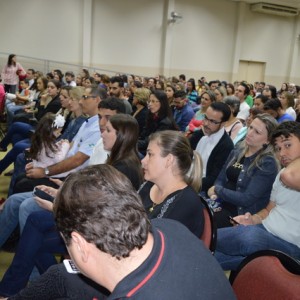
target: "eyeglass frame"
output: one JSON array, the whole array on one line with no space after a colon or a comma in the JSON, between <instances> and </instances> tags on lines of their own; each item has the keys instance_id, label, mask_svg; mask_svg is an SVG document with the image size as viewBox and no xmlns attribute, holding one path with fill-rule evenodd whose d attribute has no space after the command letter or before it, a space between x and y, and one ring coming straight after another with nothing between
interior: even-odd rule
<instances>
[{"instance_id":1,"label":"eyeglass frame","mask_svg":"<svg viewBox=\"0 0 300 300\"><path fill-rule=\"evenodd\" d=\"M207 118L207 116L208 115L204 114L204 120L209 121L207 122L211 123L215 125L218 125L222 123L224 121L217 121Z\"/></svg>"}]
</instances>

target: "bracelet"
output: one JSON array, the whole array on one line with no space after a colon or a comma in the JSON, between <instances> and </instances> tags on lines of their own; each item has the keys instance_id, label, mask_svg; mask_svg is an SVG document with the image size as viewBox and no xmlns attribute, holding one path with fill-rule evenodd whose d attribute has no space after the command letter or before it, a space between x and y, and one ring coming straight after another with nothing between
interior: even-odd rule
<instances>
[{"instance_id":1,"label":"bracelet","mask_svg":"<svg viewBox=\"0 0 300 300\"><path fill-rule=\"evenodd\" d=\"M256 216L260 219L261 223L263 220L261 216L257 214L254 214L254 216Z\"/></svg>"}]
</instances>

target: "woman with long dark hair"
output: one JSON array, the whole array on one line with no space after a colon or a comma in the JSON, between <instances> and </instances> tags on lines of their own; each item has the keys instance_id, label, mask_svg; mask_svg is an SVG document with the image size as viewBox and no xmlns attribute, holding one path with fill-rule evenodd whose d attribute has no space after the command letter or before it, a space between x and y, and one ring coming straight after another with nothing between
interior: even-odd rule
<instances>
[{"instance_id":1,"label":"woman with long dark hair","mask_svg":"<svg viewBox=\"0 0 300 300\"><path fill-rule=\"evenodd\" d=\"M162 91L158 90L152 92L149 99L148 106L149 112L146 120L146 124L138 142L138 149L141 154L145 155L148 144L148 139L151 134L157 131L168 130L178 130L178 128L173 117L172 113L166 93Z\"/></svg>"},{"instance_id":2,"label":"woman with long dark hair","mask_svg":"<svg viewBox=\"0 0 300 300\"><path fill-rule=\"evenodd\" d=\"M197 101L198 99L198 92L197 92L195 83L194 79L189 79L191 80L188 80L186 88L187 96L187 97L189 101L189 105L190 105L194 108L196 108L198 105Z\"/></svg>"},{"instance_id":3,"label":"woman with long dark hair","mask_svg":"<svg viewBox=\"0 0 300 300\"><path fill-rule=\"evenodd\" d=\"M110 118L106 125L105 131L102 134L104 149L111 152L106 162L108 164L113 166L129 178L135 188L138 189L142 182L143 177L142 172L141 165L136 148L136 145L138 137L138 125L136 120L132 116L125 114L116 114Z\"/></svg>"}]
</instances>

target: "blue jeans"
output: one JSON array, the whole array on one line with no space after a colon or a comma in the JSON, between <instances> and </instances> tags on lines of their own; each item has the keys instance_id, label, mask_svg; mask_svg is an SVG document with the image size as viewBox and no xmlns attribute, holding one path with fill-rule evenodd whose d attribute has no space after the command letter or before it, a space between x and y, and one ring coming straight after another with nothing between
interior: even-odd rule
<instances>
[{"instance_id":1,"label":"blue jeans","mask_svg":"<svg viewBox=\"0 0 300 300\"><path fill-rule=\"evenodd\" d=\"M13 147L5 156L0 162L0 175L11 163L15 162L16 159L19 154L23 152L26 148L29 148L31 144L29 139L25 139L16 143Z\"/></svg>"},{"instance_id":2,"label":"blue jeans","mask_svg":"<svg viewBox=\"0 0 300 300\"><path fill-rule=\"evenodd\" d=\"M0 215L0 246L1 248L8 238L18 225L20 218L20 224L21 232L24 227L27 218L30 210L31 212L41 210L43 209L36 203L32 197L32 192L28 192L24 193L15 194L9 197L6 201L3 209Z\"/></svg>"},{"instance_id":3,"label":"blue jeans","mask_svg":"<svg viewBox=\"0 0 300 300\"><path fill-rule=\"evenodd\" d=\"M31 125L26 123L20 122L14 122L10 127L7 133L3 139L0 143L0 147L4 149L6 149L9 144L11 143L14 145L18 142L25 139L29 138L30 133L30 129L31 130L35 128Z\"/></svg>"},{"instance_id":4,"label":"blue jeans","mask_svg":"<svg viewBox=\"0 0 300 300\"><path fill-rule=\"evenodd\" d=\"M11 125L13 121L13 118L15 114L15 112L16 112L20 110L25 106L23 105L15 105L14 102L6 102L7 121L8 125L8 126L12 126Z\"/></svg>"},{"instance_id":5,"label":"blue jeans","mask_svg":"<svg viewBox=\"0 0 300 300\"><path fill-rule=\"evenodd\" d=\"M260 224L261 225L252 225L246 226L242 225L218 229L217 236L217 245L215 253L215 257L221 265L224 270L236 270L239 265L244 258L253 253L262 250L272 249L281 251L297 259L300 259L300 248L295 245L275 236L266 230L264 226Z\"/></svg>"},{"instance_id":6,"label":"blue jeans","mask_svg":"<svg viewBox=\"0 0 300 300\"><path fill-rule=\"evenodd\" d=\"M25 287L27 283L34 266L36 265L41 275L51 266L57 263L53 253L60 253L65 254L67 251L64 243L59 233L56 229L53 214L53 212L45 211L33 212L28 218L19 242L17 250L13 260L10 266L6 272L0 284L0 295L10 296L15 294Z\"/></svg>"},{"instance_id":7,"label":"blue jeans","mask_svg":"<svg viewBox=\"0 0 300 300\"><path fill-rule=\"evenodd\" d=\"M11 178L11 179L8 192L8 197L12 195L13 193L13 189L16 181L19 175L25 173L25 167L27 163L24 153L20 153L17 157L14 164L14 172Z\"/></svg>"}]
</instances>

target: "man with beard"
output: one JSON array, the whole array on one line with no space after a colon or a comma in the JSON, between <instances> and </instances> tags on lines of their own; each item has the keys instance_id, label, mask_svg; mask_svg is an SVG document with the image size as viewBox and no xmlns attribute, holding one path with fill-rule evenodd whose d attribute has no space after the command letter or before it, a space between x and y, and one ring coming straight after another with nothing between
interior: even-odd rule
<instances>
[{"instance_id":1,"label":"man with beard","mask_svg":"<svg viewBox=\"0 0 300 300\"><path fill-rule=\"evenodd\" d=\"M192 148L199 152L203 161L203 168L202 189L201 191L206 193L209 188L214 185L214 183L228 156L234 146L232 140L226 132L224 126L230 117L231 111L227 104L220 102L213 102L207 109L203 122L203 128L199 131L195 131L190 140Z\"/></svg>"}]
</instances>

